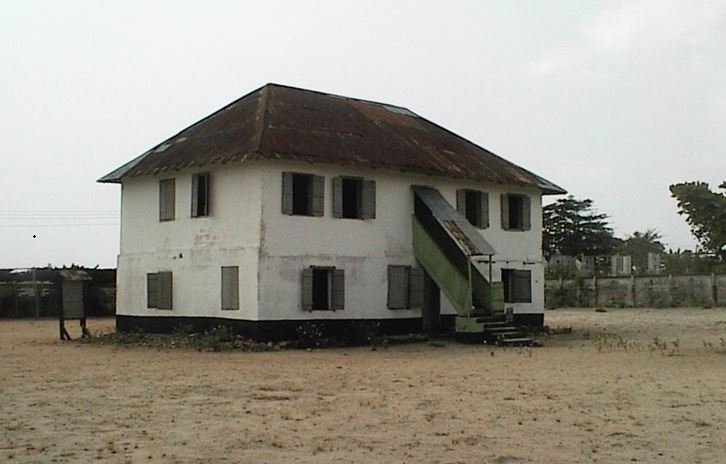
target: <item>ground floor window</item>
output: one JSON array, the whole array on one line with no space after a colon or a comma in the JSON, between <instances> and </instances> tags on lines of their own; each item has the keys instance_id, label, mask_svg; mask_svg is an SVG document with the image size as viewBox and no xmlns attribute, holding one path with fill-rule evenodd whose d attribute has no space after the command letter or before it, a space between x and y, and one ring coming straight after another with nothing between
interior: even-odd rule
<instances>
[{"instance_id":1,"label":"ground floor window","mask_svg":"<svg viewBox=\"0 0 726 464\"><path fill-rule=\"evenodd\" d=\"M345 279L344 270L331 267L312 266L303 270L302 277L302 306L304 310L311 311L315 310L317 311L340 310L344 309L345 301Z\"/></svg>"},{"instance_id":2,"label":"ground floor window","mask_svg":"<svg viewBox=\"0 0 726 464\"><path fill-rule=\"evenodd\" d=\"M147 307L157 309L172 309L172 273L170 272L147 273Z\"/></svg>"},{"instance_id":3,"label":"ground floor window","mask_svg":"<svg viewBox=\"0 0 726 464\"><path fill-rule=\"evenodd\" d=\"M421 307L423 303L424 274L422 269L403 265L390 265L387 272L388 278L387 308L392 309L405 309Z\"/></svg>"},{"instance_id":4,"label":"ground floor window","mask_svg":"<svg viewBox=\"0 0 726 464\"><path fill-rule=\"evenodd\" d=\"M239 310L239 270L238 266L225 266L221 268L221 310Z\"/></svg>"},{"instance_id":5,"label":"ground floor window","mask_svg":"<svg viewBox=\"0 0 726 464\"><path fill-rule=\"evenodd\" d=\"M527 270L507 269L502 269L502 281L504 289L504 299L505 303L532 303L531 277L531 271Z\"/></svg>"}]
</instances>

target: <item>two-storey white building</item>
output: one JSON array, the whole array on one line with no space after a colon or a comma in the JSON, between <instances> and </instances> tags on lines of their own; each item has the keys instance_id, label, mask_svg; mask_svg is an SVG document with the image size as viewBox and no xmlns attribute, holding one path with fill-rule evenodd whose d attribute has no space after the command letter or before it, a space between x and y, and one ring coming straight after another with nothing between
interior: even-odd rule
<instances>
[{"instance_id":1,"label":"two-storey white building","mask_svg":"<svg viewBox=\"0 0 726 464\"><path fill-rule=\"evenodd\" d=\"M121 246L118 260L117 325L120 330L168 331L181 324L202 327L225 323L244 333L261 338L289 337L303 321L316 321L334 330L352 320L375 320L387 331L410 331L451 327L458 314L464 328L472 317L511 311L520 324L543 324L544 292L541 195L565 193L562 189L401 107L270 84L245 96L186 129L99 180L121 184Z\"/></svg>"}]
</instances>

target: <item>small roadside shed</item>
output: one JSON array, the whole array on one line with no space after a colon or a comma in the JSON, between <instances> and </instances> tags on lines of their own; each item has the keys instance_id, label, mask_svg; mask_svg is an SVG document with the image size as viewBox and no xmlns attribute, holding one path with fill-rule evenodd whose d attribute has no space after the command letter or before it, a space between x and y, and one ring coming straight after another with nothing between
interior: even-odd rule
<instances>
[{"instance_id":1,"label":"small roadside shed","mask_svg":"<svg viewBox=\"0 0 726 464\"><path fill-rule=\"evenodd\" d=\"M65 327L65 320L79 320L83 335L86 331L86 318L84 302L84 298L86 282L92 280L88 273L83 270L71 269L65 269L58 271L62 280L62 301L61 310L59 313L59 328L61 341L62 339L70 340L71 338Z\"/></svg>"}]
</instances>

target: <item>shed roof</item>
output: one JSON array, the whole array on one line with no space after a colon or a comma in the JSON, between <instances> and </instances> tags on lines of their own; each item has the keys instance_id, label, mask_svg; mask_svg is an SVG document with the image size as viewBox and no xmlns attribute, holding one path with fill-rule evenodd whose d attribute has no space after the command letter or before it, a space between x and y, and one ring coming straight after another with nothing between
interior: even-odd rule
<instances>
[{"instance_id":1,"label":"shed roof","mask_svg":"<svg viewBox=\"0 0 726 464\"><path fill-rule=\"evenodd\" d=\"M92 279L85 270L73 269L64 269L58 271L60 275L64 281L79 281L92 280Z\"/></svg>"},{"instance_id":2,"label":"shed roof","mask_svg":"<svg viewBox=\"0 0 726 464\"><path fill-rule=\"evenodd\" d=\"M165 173L190 167L240 162L247 160L272 159L376 168L503 184L512 184L537 187L545 194L566 194L563 189L541 177L502 158L405 108L391 105L273 84L268 84L242 97L187 128L101 178L98 182L121 182L124 178Z\"/></svg>"}]
</instances>

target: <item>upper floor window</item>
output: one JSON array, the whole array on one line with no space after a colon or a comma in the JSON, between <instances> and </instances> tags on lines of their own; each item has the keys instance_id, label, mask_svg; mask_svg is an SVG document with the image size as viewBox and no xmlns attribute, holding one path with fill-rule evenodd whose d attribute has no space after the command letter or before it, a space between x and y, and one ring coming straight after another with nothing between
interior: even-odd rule
<instances>
[{"instance_id":1,"label":"upper floor window","mask_svg":"<svg viewBox=\"0 0 726 464\"><path fill-rule=\"evenodd\" d=\"M531 210L530 199L527 195L517 194L503 194L501 197L501 210L502 228L505 230L531 230Z\"/></svg>"},{"instance_id":2,"label":"upper floor window","mask_svg":"<svg viewBox=\"0 0 726 464\"><path fill-rule=\"evenodd\" d=\"M332 186L333 208L333 217L340 218L363 219L370 219L375 218L376 202L376 196L375 181L356 177L343 177L334 177Z\"/></svg>"},{"instance_id":3,"label":"upper floor window","mask_svg":"<svg viewBox=\"0 0 726 464\"><path fill-rule=\"evenodd\" d=\"M159 221L170 221L175 219L175 178L163 179L159 181Z\"/></svg>"},{"instance_id":4,"label":"upper floor window","mask_svg":"<svg viewBox=\"0 0 726 464\"><path fill-rule=\"evenodd\" d=\"M191 211L191 216L194 217L209 216L209 206L210 178L209 173L199 173L192 176L192 188Z\"/></svg>"},{"instance_id":5,"label":"upper floor window","mask_svg":"<svg viewBox=\"0 0 726 464\"><path fill-rule=\"evenodd\" d=\"M489 228L489 198L488 193L476 190L466 189L457 190L457 210L463 214L471 224L478 228Z\"/></svg>"},{"instance_id":6,"label":"upper floor window","mask_svg":"<svg viewBox=\"0 0 726 464\"><path fill-rule=\"evenodd\" d=\"M310 174L286 172L282 172L282 213L289 215L318 216L323 216L324 204L324 177Z\"/></svg>"}]
</instances>

